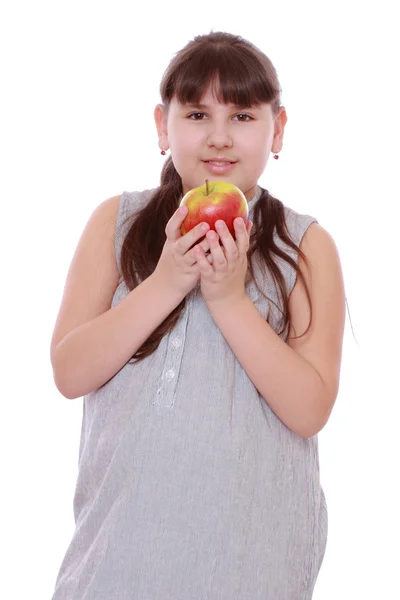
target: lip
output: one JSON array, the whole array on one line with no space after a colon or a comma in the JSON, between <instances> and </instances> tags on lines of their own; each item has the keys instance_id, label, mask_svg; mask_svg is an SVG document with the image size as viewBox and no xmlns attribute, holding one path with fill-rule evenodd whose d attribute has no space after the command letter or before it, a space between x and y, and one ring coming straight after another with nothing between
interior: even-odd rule
<instances>
[{"instance_id":1,"label":"lip","mask_svg":"<svg viewBox=\"0 0 400 600\"><path fill-rule=\"evenodd\" d=\"M213 174L224 174L231 171L235 166L238 163L234 162L230 163L231 162L226 161L226 164L222 165L213 165L206 161L203 161L204 164L208 171L212 173ZM222 162L223 159L214 159L217 162Z\"/></svg>"},{"instance_id":2,"label":"lip","mask_svg":"<svg viewBox=\"0 0 400 600\"><path fill-rule=\"evenodd\" d=\"M207 162L211 161L216 162L238 162L226 157L212 157L203 160L205 161L202 162Z\"/></svg>"}]
</instances>

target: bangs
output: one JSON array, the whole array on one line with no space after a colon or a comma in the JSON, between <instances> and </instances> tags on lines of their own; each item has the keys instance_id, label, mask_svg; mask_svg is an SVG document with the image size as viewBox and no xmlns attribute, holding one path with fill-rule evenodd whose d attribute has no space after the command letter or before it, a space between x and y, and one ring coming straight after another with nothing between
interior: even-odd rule
<instances>
[{"instance_id":1,"label":"bangs","mask_svg":"<svg viewBox=\"0 0 400 600\"><path fill-rule=\"evenodd\" d=\"M263 64L250 50L236 47L235 45L224 46L216 45L200 47L186 56L172 71L166 72L161 91L163 101L168 105L173 96L182 104L197 104L210 85L216 98L221 103L226 104L230 103L242 107L256 106L263 103L274 103L279 96L279 91L271 82L271 75L267 64Z\"/></svg>"}]
</instances>

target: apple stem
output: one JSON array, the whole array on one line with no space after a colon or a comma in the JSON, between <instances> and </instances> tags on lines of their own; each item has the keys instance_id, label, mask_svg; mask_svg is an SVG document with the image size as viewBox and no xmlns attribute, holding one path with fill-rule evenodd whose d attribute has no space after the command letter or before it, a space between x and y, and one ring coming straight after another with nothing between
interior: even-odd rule
<instances>
[{"instance_id":1,"label":"apple stem","mask_svg":"<svg viewBox=\"0 0 400 600\"><path fill-rule=\"evenodd\" d=\"M206 194L208 197L209 193L208 180L208 179L205 180L206 186Z\"/></svg>"}]
</instances>

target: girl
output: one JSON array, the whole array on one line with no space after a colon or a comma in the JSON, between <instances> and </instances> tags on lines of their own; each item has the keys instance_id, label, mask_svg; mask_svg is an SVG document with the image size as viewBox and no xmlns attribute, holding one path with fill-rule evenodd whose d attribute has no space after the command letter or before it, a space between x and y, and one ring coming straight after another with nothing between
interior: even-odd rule
<instances>
[{"instance_id":1,"label":"girl","mask_svg":"<svg viewBox=\"0 0 400 600\"><path fill-rule=\"evenodd\" d=\"M78 476L74 499L75 531L57 577L53 600L310 600L328 540L326 500L320 484L317 434L326 424L338 392L345 313L344 289L339 256L332 238L314 217L294 212L257 183L273 151L275 159L282 148L287 115L280 103L280 86L272 63L258 48L238 36L214 32L196 38L174 56L161 81L161 103L154 110L161 153L172 152L163 167L160 187L139 192L127 192L102 202L88 221L73 258L51 344L51 357L57 388L68 399L84 396ZM249 203L250 227L237 218L234 238L221 220L213 232L201 224L182 237L180 228L187 211L178 207L184 193L203 184L206 179L231 181L243 191Z\"/></svg>"}]
</instances>

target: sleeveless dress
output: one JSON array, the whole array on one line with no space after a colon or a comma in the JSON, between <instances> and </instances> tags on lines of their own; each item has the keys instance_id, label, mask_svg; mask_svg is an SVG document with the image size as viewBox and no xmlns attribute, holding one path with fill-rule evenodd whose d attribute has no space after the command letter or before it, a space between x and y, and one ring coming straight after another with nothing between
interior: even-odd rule
<instances>
[{"instance_id":1,"label":"sleeveless dress","mask_svg":"<svg viewBox=\"0 0 400 600\"><path fill-rule=\"evenodd\" d=\"M126 365L105 385L84 397L78 475L73 503L76 528L58 573L52 600L310 600L326 548L328 523L325 496L319 480L318 436L304 439L287 428L274 413L244 371L213 320L197 286L187 298L185 309L173 331L164 337L156 351L140 363ZM273 302L261 296L253 282L247 283L247 293L264 318L270 309L270 325L278 332L280 314L274 305L280 301L272 279L257 267L255 273L263 291ZM121 245L128 228L126 218L147 203L154 190L121 194L115 237L115 249L119 270ZM284 206L289 231L297 246L315 218L298 213ZM295 284L295 270L278 258L289 294ZM129 292L121 278L111 305L117 305ZM297 253L276 237L276 244L297 261ZM259 185L249 205L250 218L262 191ZM287 342L287 331L280 336Z\"/></svg>"}]
</instances>

